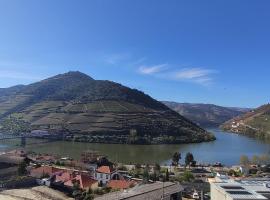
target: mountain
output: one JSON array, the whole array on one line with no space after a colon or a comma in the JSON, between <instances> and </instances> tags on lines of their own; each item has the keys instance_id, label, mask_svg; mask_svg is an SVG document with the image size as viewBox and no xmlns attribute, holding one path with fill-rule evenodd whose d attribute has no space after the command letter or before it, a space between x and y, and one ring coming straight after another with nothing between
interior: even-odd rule
<instances>
[{"instance_id":1,"label":"mountain","mask_svg":"<svg viewBox=\"0 0 270 200\"><path fill-rule=\"evenodd\" d=\"M0 97L5 96L6 96L10 95L15 94L23 88L26 86L23 85L16 85L18 86L14 86L9 88L0 88Z\"/></svg>"},{"instance_id":2,"label":"mountain","mask_svg":"<svg viewBox=\"0 0 270 200\"><path fill-rule=\"evenodd\" d=\"M213 140L214 138L211 134L167 107L163 104L140 91L126 87L120 84L111 81L95 80L87 75L80 72L68 72L26 86L18 86L11 88L1 89L0 102L0 114L1 128L2 132L18 132L36 130L46 130L52 133L61 133L77 141L107 142L124 143L174 143L199 142Z\"/></svg>"},{"instance_id":3,"label":"mountain","mask_svg":"<svg viewBox=\"0 0 270 200\"><path fill-rule=\"evenodd\" d=\"M241 115L230 120L224 123L221 127L225 130L237 133L242 134L264 138L270 138L270 104L266 104L245 114Z\"/></svg>"},{"instance_id":4,"label":"mountain","mask_svg":"<svg viewBox=\"0 0 270 200\"><path fill-rule=\"evenodd\" d=\"M216 127L229 120L235 117L248 111L250 109L240 108L233 108L223 107L211 104L198 104L184 103L180 103L164 101L163 103L167 106L181 115L201 126L206 127Z\"/></svg>"}]
</instances>

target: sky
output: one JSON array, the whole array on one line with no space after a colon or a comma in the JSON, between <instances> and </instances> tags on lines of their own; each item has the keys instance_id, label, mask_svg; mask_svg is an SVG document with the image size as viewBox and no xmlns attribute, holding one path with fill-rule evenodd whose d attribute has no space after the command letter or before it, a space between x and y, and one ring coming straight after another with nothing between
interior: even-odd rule
<instances>
[{"instance_id":1,"label":"sky","mask_svg":"<svg viewBox=\"0 0 270 200\"><path fill-rule=\"evenodd\" d=\"M29 84L57 74L72 71L80 71L89 75L95 79L115 81L127 86L141 90L156 99L180 102L201 103L211 103L224 106L249 107L256 107L269 102L270 74L270 1L266 0L219 0L205 1L191 0L162 0L93 0L89 1L47 0L0 0L0 88L8 87L19 84Z\"/></svg>"}]
</instances>

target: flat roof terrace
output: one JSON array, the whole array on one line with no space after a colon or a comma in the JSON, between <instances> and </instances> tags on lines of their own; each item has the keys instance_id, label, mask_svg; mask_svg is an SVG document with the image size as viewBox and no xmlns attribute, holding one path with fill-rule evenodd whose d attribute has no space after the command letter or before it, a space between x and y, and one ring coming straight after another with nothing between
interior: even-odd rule
<instances>
[{"instance_id":1,"label":"flat roof terrace","mask_svg":"<svg viewBox=\"0 0 270 200\"><path fill-rule=\"evenodd\" d=\"M233 199L237 199L246 200L244 199L251 200L265 200L269 199L270 191L270 179L248 179L244 180L234 181L230 180L216 183L212 183L216 188L217 190L227 194L229 196Z\"/></svg>"}]
</instances>

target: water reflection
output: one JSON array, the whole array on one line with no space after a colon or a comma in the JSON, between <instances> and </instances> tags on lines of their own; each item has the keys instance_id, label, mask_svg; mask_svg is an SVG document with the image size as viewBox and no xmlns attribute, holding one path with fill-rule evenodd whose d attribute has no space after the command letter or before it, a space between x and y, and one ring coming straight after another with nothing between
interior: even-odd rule
<instances>
[{"instance_id":1,"label":"water reflection","mask_svg":"<svg viewBox=\"0 0 270 200\"><path fill-rule=\"evenodd\" d=\"M212 142L193 144L169 145L134 145L112 144L95 144L72 142L58 141L56 142L35 144L40 141L33 139L27 140L26 149L36 152L58 154L64 156L70 156L79 160L81 152L88 150L94 150L106 155L111 159L118 162L129 163L170 163L170 159L173 153L177 151L182 152L182 161L183 163L185 153L192 152L197 161L207 163L211 163L219 161L227 165L237 164L241 155L246 155L251 156L256 154L258 155L268 153L270 152L270 142L259 140L226 132L223 132L217 129L211 129L210 131L214 133L218 140ZM10 149L15 147L20 144L20 140L15 140L11 141L0 141L0 151L8 148Z\"/></svg>"}]
</instances>

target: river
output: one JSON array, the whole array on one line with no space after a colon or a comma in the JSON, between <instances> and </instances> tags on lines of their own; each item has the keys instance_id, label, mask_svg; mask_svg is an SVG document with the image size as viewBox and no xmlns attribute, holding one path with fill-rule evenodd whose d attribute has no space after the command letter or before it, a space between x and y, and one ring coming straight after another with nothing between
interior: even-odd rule
<instances>
[{"instance_id":1,"label":"river","mask_svg":"<svg viewBox=\"0 0 270 200\"><path fill-rule=\"evenodd\" d=\"M58 154L64 156L69 156L79 160L81 152L88 150L95 150L108 156L111 160L128 164L129 163L154 163L169 164L173 153L179 151L182 155L181 163L184 161L184 157L187 152L191 152L199 163L209 163L220 162L226 165L234 165L239 163L239 159L241 155L245 155L250 156L270 153L270 142L226 132L224 132L218 129L209 129L210 132L214 133L217 139L217 141L194 144L164 145L136 145L114 144L96 144L61 141L46 143L36 144L36 142L40 142L40 140L32 139L27 139L26 151L27 150L43 153L47 153ZM20 141L15 139L8 141L0 141L0 152L19 147Z\"/></svg>"}]
</instances>

